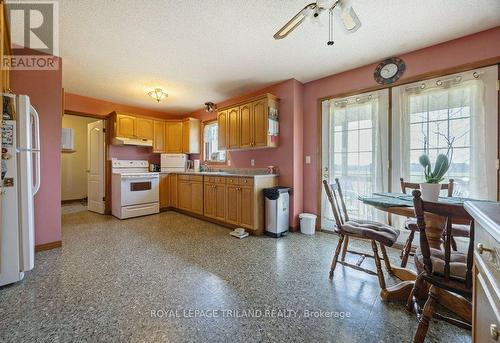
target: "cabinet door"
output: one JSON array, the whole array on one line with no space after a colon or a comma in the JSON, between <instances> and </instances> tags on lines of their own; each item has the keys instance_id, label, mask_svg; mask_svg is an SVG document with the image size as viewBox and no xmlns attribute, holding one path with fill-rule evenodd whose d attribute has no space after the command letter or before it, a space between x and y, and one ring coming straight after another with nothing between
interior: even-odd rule
<instances>
[{"instance_id":1,"label":"cabinet door","mask_svg":"<svg viewBox=\"0 0 500 343\"><path fill-rule=\"evenodd\" d=\"M140 118L136 118L136 137L142 139L153 140L154 138L154 121L150 119Z\"/></svg>"},{"instance_id":2,"label":"cabinet door","mask_svg":"<svg viewBox=\"0 0 500 343\"><path fill-rule=\"evenodd\" d=\"M211 183L204 183L204 216L211 218L215 218L216 205L215 188L215 184Z\"/></svg>"},{"instance_id":3,"label":"cabinet door","mask_svg":"<svg viewBox=\"0 0 500 343\"><path fill-rule=\"evenodd\" d=\"M192 205L192 200L191 183L188 181L179 181L178 184L178 208L183 210L190 211L191 211Z\"/></svg>"},{"instance_id":4,"label":"cabinet door","mask_svg":"<svg viewBox=\"0 0 500 343\"><path fill-rule=\"evenodd\" d=\"M254 193L253 188L247 187L241 187L239 191L240 203L240 219L239 226L246 228L253 229L253 212L254 196L253 198Z\"/></svg>"},{"instance_id":5,"label":"cabinet door","mask_svg":"<svg viewBox=\"0 0 500 343\"><path fill-rule=\"evenodd\" d=\"M165 131L166 129L166 137L165 139L166 149L165 149L167 153L182 153L182 122L166 122Z\"/></svg>"},{"instance_id":6,"label":"cabinet door","mask_svg":"<svg viewBox=\"0 0 500 343\"><path fill-rule=\"evenodd\" d=\"M186 120L182 122L182 152L188 154L186 153L190 153L190 124L189 120Z\"/></svg>"},{"instance_id":7,"label":"cabinet door","mask_svg":"<svg viewBox=\"0 0 500 343\"><path fill-rule=\"evenodd\" d=\"M240 142L240 124L239 126L240 118L239 107L228 109L228 121L227 125L228 129L228 137L227 148L232 149L239 148Z\"/></svg>"},{"instance_id":8,"label":"cabinet door","mask_svg":"<svg viewBox=\"0 0 500 343\"><path fill-rule=\"evenodd\" d=\"M253 146L267 146L268 128L268 119L267 100L263 99L252 103L253 113Z\"/></svg>"},{"instance_id":9,"label":"cabinet door","mask_svg":"<svg viewBox=\"0 0 500 343\"><path fill-rule=\"evenodd\" d=\"M161 175L160 178L160 191L159 189L160 195L160 208L165 208L170 206L170 194L171 190L169 176L167 175Z\"/></svg>"},{"instance_id":10,"label":"cabinet door","mask_svg":"<svg viewBox=\"0 0 500 343\"><path fill-rule=\"evenodd\" d=\"M215 184L214 192L214 196L215 200L214 201L215 205L214 214L214 218L221 221L225 221L226 217L226 185L224 184Z\"/></svg>"},{"instance_id":11,"label":"cabinet door","mask_svg":"<svg viewBox=\"0 0 500 343\"><path fill-rule=\"evenodd\" d=\"M161 153L165 152L165 123L161 121L154 121L154 133L153 148L153 152L157 153Z\"/></svg>"},{"instance_id":12,"label":"cabinet door","mask_svg":"<svg viewBox=\"0 0 500 343\"><path fill-rule=\"evenodd\" d=\"M116 129L115 136L118 137L134 138L135 137L136 127L136 117L127 115L120 114L116 114Z\"/></svg>"},{"instance_id":13,"label":"cabinet door","mask_svg":"<svg viewBox=\"0 0 500 343\"><path fill-rule=\"evenodd\" d=\"M170 191L171 189L170 196L170 206L176 208L178 207L178 185L177 174L169 174L170 186Z\"/></svg>"},{"instance_id":14,"label":"cabinet door","mask_svg":"<svg viewBox=\"0 0 500 343\"><path fill-rule=\"evenodd\" d=\"M253 146L254 135L253 132L253 118L252 103L247 104L243 105L239 107L240 115L240 141L239 148L248 148Z\"/></svg>"},{"instance_id":15,"label":"cabinet door","mask_svg":"<svg viewBox=\"0 0 500 343\"><path fill-rule=\"evenodd\" d=\"M239 221L239 187L236 185L226 185L226 222L231 224L238 225Z\"/></svg>"},{"instance_id":16,"label":"cabinet door","mask_svg":"<svg viewBox=\"0 0 500 343\"><path fill-rule=\"evenodd\" d=\"M194 213L198 214L203 215L203 183L201 182L192 182L191 185L191 211Z\"/></svg>"},{"instance_id":17,"label":"cabinet door","mask_svg":"<svg viewBox=\"0 0 500 343\"><path fill-rule=\"evenodd\" d=\"M227 111L223 111L219 112L217 117L218 125L218 146L219 150L225 150L227 147L227 137L228 133L227 126Z\"/></svg>"}]
</instances>

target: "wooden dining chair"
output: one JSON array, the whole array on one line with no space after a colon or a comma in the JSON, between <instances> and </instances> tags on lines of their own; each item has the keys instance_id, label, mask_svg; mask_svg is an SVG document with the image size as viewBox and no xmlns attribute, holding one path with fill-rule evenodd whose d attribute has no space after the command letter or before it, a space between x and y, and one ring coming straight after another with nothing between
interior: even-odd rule
<instances>
[{"instance_id":1,"label":"wooden dining chair","mask_svg":"<svg viewBox=\"0 0 500 343\"><path fill-rule=\"evenodd\" d=\"M392 276L392 268L386 250L386 246L392 246L399 236L399 230L387 225L373 221L363 220L350 220L348 215L339 180L335 178L335 183L330 185L323 179L323 184L332 210L336 225L336 231L339 235L339 239L332 262L329 275L332 279L337 263L369 274L378 276L379 284L382 290L386 289L385 280L381 265L381 260L383 260L387 270ZM355 239L369 241L371 244L373 255L347 249L350 239ZM374 258L377 272L360 267L366 257ZM356 264L352 264L345 261L346 253L356 254L360 256ZM382 254L382 258L379 256L377 242L380 246ZM340 261L338 259L342 249Z\"/></svg>"},{"instance_id":2,"label":"wooden dining chair","mask_svg":"<svg viewBox=\"0 0 500 343\"><path fill-rule=\"evenodd\" d=\"M457 294L467 299L466 306L471 306L473 249L474 249L473 234L474 227L472 218L462 205L456 205L423 201L419 189L412 192L413 197L414 209L420 236L420 245L415 254L415 262L418 272L418 276L407 302L407 310L416 312L419 319L419 324L413 342L423 342L429 327L429 322L432 317L445 320L453 324L470 329L470 323L461 320L448 317L434 312L435 306L439 301L440 291L446 291ZM430 248L427 239L424 213L442 216L445 220L445 236L444 251ZM471 235L467 253L451 252L452 229L452 221L470 222ZM425 282L429 286L428 297L421 312L416 295L425 287Z\"/></svg>"},{"instance_id":3,"label":"wooden dining chair","mask_svg":"<svg viewBox=\"0 0 500 343\"><path fill-rule=\"evenodd\" d=\"M411 253L412 243L414 238L415 232L418 232L418 229L415 218L408 218L405 222L405 229L409 230L410 232L401 252L400 259L401 257L401 267L406 267L409 256ZM457 251L457 246L456 242L453 237L469 237L469 227L466 225L455 225L455 223L452 227L452 240L451 242L453 251ZM403 178L400 178L400 182L401 188L402 193L407 194L407 189L413 190L417 190L421 188L418 183L405 182ZM447 190L447 196L452 198L454 186L454 180L449 178L449 182L441 185L441 190Z\"/></svg>"}]
</instances>

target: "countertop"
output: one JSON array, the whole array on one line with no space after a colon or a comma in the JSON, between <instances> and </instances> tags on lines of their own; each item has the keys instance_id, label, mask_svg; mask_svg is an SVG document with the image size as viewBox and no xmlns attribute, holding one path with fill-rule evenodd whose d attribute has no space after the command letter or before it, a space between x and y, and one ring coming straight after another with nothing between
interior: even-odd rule
<instances>
[{"instance_id":1,"label":"countertop","mask_svg":"<svg viewBox=\"0 0 500 343\"><path fill-rule=\"evenodd\" d=\"M469 212L476 222L480 225L493 236L496 240L500 242L500 203L486 202L479 202L469 201L464 204L465 209Z\"/></svg>"},{"instance_id":2,"label":"countertop","mask_svg":"<svg viewBox=\"0 0 500 343\"><path fill-rule=\"evenodd\" d=\"M275 174L253 174L249 172L201 172L188 171L184 172L172 172L174 173L166 172L160 172L160 174L175 174L190 175L211 176L215 176L224 177L222 176L231 177L265 177L276 177L279 175Z\"/></svg>"}]
</instances>

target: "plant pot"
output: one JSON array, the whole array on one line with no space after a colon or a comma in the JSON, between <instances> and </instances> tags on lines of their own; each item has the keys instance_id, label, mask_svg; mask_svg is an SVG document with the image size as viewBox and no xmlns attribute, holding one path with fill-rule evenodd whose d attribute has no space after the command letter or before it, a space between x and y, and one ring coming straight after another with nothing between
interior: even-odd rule
<instances>
[{"instance_id":1,"label":"plant pot","mask_svg":"<svg viewBox=\"0 0 500 343\"><path fill-rule=\"evenodd\" d=\"M440 184L426 183L422 183L420 184L421 196L422 200L427 201L434 202L438 202L441 186Z\"/></svg>"}]
</instances>

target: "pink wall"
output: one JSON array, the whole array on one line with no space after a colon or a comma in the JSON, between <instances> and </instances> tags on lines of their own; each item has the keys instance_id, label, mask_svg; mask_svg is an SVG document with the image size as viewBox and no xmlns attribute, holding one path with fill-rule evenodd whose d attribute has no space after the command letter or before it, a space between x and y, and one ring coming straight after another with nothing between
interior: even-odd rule
<instances>
[{"instance_id":1,"label":"pink wall","mask_svg":"<svg viewBox=\"0 0 500 343\"><path fill-rule=\"evenodd\" d=\"M11 88L14 93L29 95L32 104L37 110L40 116L41 142L41 187L35 198L35 245L44 244L61 240L61 188L60 141L62 122L62 60L59 60L60 69L55 71L11 71Z\"/></svg>"},{"instance_id":2,"label":"pink wall","mask_svg":"<svg viewBox=\"0 0 500 343\"><path fill-rule=\"evenodd\" d=\"M279 105L280 127L279 147L259 150L233 151L228 153L228 160L231 160L231 168L252 168L251 159L255 159L255 168L264 168L270 165L279 166L279 185L288 186L294 189L291 199L290 214L290 223L292 227L296 227L298 222L297 216L302 210L302 136L296 132L302 132L302 84L292 79L247 94L218 103L219 108L234 104L250 97L266 93L271 93L280 99ZM201 119L203 121L211 120L216 118L216 113L207 113L202 109L188 116ZM197 154L191 158L201 158Z\"/></svg>"},{"instance_id":3,"label":"pink wall","mask_svg":"<svg viewBox=\"0 0 500 343\"><path fill-rule=\"evenodd\" d=\"M164 119L179 119L181 116L170 114L165 112L157 111L131 106L125 105L103 100L92 98L70 93L65 93L64 110L69 111L106 117L114 110ZM109 159L115 158L122 159L130 159L147 160L151 163L160 163L160 155L152 153L152 148L144 147L120 146L110 146L108 152Z\"/></svg>"},{"instance_id":4,"label":"pink wall","mask_svg":"<svg viewBox=\"0 0 500 343\"><path fill-rule=\"evenodd\" d=\"M304 85L304 116L308 120L304 120L303 133L303 154L311 156L311 164L304 164L304 212L318 213L318 164L321 158L318 143L318 99L330 96L377 86L373 78L373 72L378 62L373 64L310 82ZM500 56L500 26L492 29L437 45L405 54L400 56L405 62L407 68L401 82L424 74L443 71L450 68L464 66L471 63L497 58Z\"/></svg>"}]
</instances>

